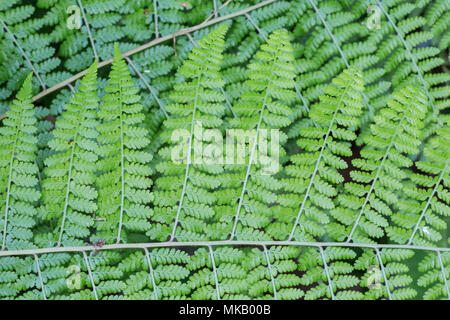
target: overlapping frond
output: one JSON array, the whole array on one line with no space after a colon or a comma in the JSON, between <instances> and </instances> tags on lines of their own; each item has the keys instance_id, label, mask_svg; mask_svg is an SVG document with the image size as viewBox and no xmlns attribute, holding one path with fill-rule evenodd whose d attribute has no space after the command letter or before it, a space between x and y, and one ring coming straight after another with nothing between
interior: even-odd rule
<instances>
[{"instance_id":1,"label":"overlapping frond","mask_svg":"<svg viewBox=\"0 0 450 320\"><path fill-rule=\"evenodd\" d=\"M332 84L325 89L324 95L320 97L320 102L312 106L309 116L315 125L306 126L300 129L300 136L297 141L300 151L290 157L290 163L283 168L287 177L283 179L283 194L278 196L279 201L282 207L281 212L277 217L277 222L268 228L278 229L278 239L282 240L291 239L311 241L316 237L322 236L326 231L326 226L330 220L328 212L336 207L333 200L338 194L337 188L345 179L339 171L346 169L348 165L344 158L352 157L351 142L357 139L355 132L359 124L359 120L363 107L363 98L361 93L364 89L361 73L355 69L347 69L333 80ZM329 232L334 232L331 228Z\"/></svg>"},{"instance_id":2,"label":"overlapping frond","mask_svg":"<svg viewBox=\"0 0 450 320\"><path fill-rule=\"evenodd\" d=\"M406 169L412 166L412 161L408 156L417 154L419 150L421 131L426 110L426 94L418 87L409 86L395 92L392 97L374 119L369 135L365 137L365 145L360 152L360 157L352 160L352 165L356 168L350 172L352 181L345 183L344 190L338 196L338 206L330 212L341 225L332 224L334 238L340 241L374 242L370 239L379 239L385 235L385 229L389 224L389 219L392 215L391 206L397 205L398 199L396 192L401 192L403 185L401 181L407 177Z\"/></svg>"},{"instance_id":3,"label":"overlapping frond","mask_svg":"<svg viewBox=\"0 0 450 320\"><path fill-rule=\"evenodd\" d=\"M149 190L153 184L150 175L154 172L148 164L152 159L152 155L144 150L149 143L148 132L142 125L144 118L142 111L142 106L139 102L140 98L124 59L116 45L115 49L114 60L109 77L108 84L105 88L106 94L103 98L98 115L102 122L98 127L99 134L98 138L100 159L98 163L98 168L101 173L97 179L98 195L98 206L97 217L104 220L96 225L98 232L95 237L108 242L114 241L119 242L127 238L128 233L143 233L151 227L148 221L153 212L147 204L153 201L153 196Z\"/></svg>"},{"instance_id":4,"label":"overlapping frond","mask_svg":"<svg viewBox=\"0 0 450 320\"><path fill-rule=\"evenodd\" d=\"M415 166L420 172L410 174L410 182L402 189L405 195L398 205L399 210L392 215L392 223L387 229L387 233L390 238L397 243L401 243L432 246L441 243L445 246L446 242L445 236L447 231L448 223L446 220L450 215L450 195L449 191L450 183L449 181L450 135L448 127L437 129L437 136L428 142L424 149L425 161L416 161Z\"/></svg>"},{"instance_id":5,"label":"overlapping frond","mask_svg":"<svg viewBox=\"0 0 450 320\"><path fill-rule=\"evenodd\" d=\"M420 287L424 287L426 290L423 296L425 300L450 299L450 256L448 252L443 253L437 252L429 252L426 256L419 264L418 270L422 273L417 283Z\"/></svg>"}]
</instances>

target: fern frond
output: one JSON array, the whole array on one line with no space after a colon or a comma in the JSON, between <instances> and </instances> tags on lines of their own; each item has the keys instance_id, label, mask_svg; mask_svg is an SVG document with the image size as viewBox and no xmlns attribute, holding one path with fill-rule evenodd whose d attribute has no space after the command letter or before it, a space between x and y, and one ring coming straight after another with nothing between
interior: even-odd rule
<instances>
[{"instance_id":1,"label":"fern frond","mask_svg":"<svg viewBox=\"0 0 450 320\"><path fill-rule=\"evenodd\" d=\"M423 298L426 300L450 299L450 257L448 252L440 253L441 252L434 253L430 252L419 264L419 271L423 273L418 280L417 283L420 287L425 287L426 289Z\"/></svg>"},{"instance_id":2,"label":"fern frond","mask_svg":"<svg viewBox=\"0 0 450 320\"><path fill-rule=\"evenodd\" d=\"M154 199L149 189L152 185L152 181L149 177L152 173L152 169L147 165L152 159L152 155L145 151L145 147L150 143L147 137L147 130L141 125L143 121L142 106L139 102L140 98L124 59L116 45L115 49L113 66L109 76L108 85L105 89L107 93L103 98L103 103L98 114L102 122L98 128L100 134L98 138L100 159L99 164L100 175L97 180L98 194L98 217L107 219L96 227L99 232L98 237L108 242L115 241L119 243L128 236L122 234L122 227L128 232L145 232L150 226L147 220L154 212L146 205Z\"/></svg>"},{"instance_id":3,"label":"fern frond","mask_svg":"<svg viewBox=\"0 0 450 320\"><path fill-rule=\"evenodd\" d=\"M447 70L449 14L447 1L415 0L291 0L244 1L196 0L139 0L13 0L0 2L0 196L0 299L75 299L98 300L241 299L398 300L450 298L448 242L449 206L449 75ZM109 80L96 75L96 63L100 69L112 65ZM35 77L29 77L14 101L13 96L31 70ZM39 100L37 108L31 105L31 100ZM34 89L43 90L31 99Z\"/></svg>"},{"instance_id":4,"label":"fern frond","mask_svg":"<svg viewBox=\"0 0 450 320\"><path fill-rule=\"evenodd\" d=\"M324 250L321 248L317 249L313 248L308 248L302 255L299 260L299 270L304 272L301 278L301 284L304 286L310 286L305 295L305 299L310 300L314 300L323 298L330 299L357 300L361 300L363 297L361 293L353 289L359 282L359 278L354 275L353 259L356 257L356 253L350 248L329 247Z\"/></svg>"},{"instance_id":5,"label":"fern frond","mask_svg":"<svg viewBox=\"0 0 450 320\"><path fill-rule=\"evenodd\" d=\"M427 25L430 27L435 39L433 39L438 45L441 50L444 50L450 46L450 39L448 34L446 31L450 25L450 18L449 14L450 6L448 2L443 0L434 1L426 0L422 0L424 1L419 1L418 6L420 7L424 7L424 14L427 21Z\"/></svg>"},{"instance_id":6,"label":"fern frond","mask_svg":"<svg viewBox=\"0 0 450 320\"><path fill-rule=\"evenodd\" d=\"M37 139L35 135L37 130L36 125L36 118L31 100L32 90L32 74L29 74L7 113L0 131L0 210L1 250L10 249L29 248L34 247L32 242L33 236L32 228L34 227L37 213L36 205L40 197L38 174L38 169L36 162Z\"/></svg>"},{"instance_id":7,"label":"fern frond","mask_svg":"<svg viewBox=\"0 0 450 320\"><path fill-rule=\"evenodd\" d=\"M423 120L426 110L426 97L423 90L417 87L408 86L394 93L386 108L382 109L374 119L375 123L371 125L371 134L365 137L366 146L360 152L361 157L352 160L352 164L357 168L349 173L353 181L345 183L343 192L338 196L339 207L331 211L332 216L343 226L332 225L335 230L334 238L341 240L347 237L347 242L351 240L358 242L372 242L371 238L381 238L384 234L384 230L389 224L388 220L392 213L390 206L399 203L395 191L402 188L401 180L407 177L406 169L412 165L412 161L407 156L417 154L420 141L420 136L423 125Z\"/></svg>"},{"instance_id":8,"label":"fern frond","mask_svg":"<svg viewBox=\"0 0 450 320\"><path fill-rule=\"evenodd\" d=\"M258 230L268 227L276 215L276 210L269 206L277 201L276 191L280 189L281 185L277 178L272 176L278 172L280 159L285 156L285 150L277 145L285 143L287 137L281 132L282 128L290 124L291 104L295 98L294 81L293 50L288 38L287 30L278 30L273 32L257 54L255 62L249 64L248 79L245 83L245 89L238 104L233 109L238 116L230 120L230 127L243 130L247 133L254 133L254 137L250 138L249 148L244 149L245 154L238 154L237 157L244 157L246 166L235 166L229 169L233 172L235 182L222 191L222 199L228 201L223 203L229 206L226 210L235 211L234 221L230 239L251 240L271 239L272 235Z\"/></svg>"},{"instance_id":9,"label":"fern frond","mask_svg":"<svg viewBox=\"0 0 450 320\"><path fill-rule=\"evenodd\" d=\"M320 97L320 102L312 107L309 115L317 126L306 126L300 129L300 137L297 141L297 145L303 151L290 157L291 164L284 167L287 177L282 181L284 193L278 197L283 210L285 214L278 221L289 234L288 240L294 239L308 241L325 234L325 225L329 222L328 211L334 209L333 199L337 194L337 186L345 180L339 171L348 168L343 157L350 157L352 153L349 143L356 139L355 131L359 124L359 120L363 107L363 98L361 93L364 88L361 72L355 69L348 69L335 78L330 86L325 89L325 94Z\"/></svg>"},{"instance_id":10,"label":"fern frond","mask_svg":"<svg viewBox=\"0 0 450 320\"><path fill-rule=\"evenodd\" d=\"M394 1L383 4L380 0L377 0L378 4L387 20L381 27L380 34L374 34L370 41L379 47L377 54L380 60L385 60L385 69L392 79L392 84L396 89L409 85L415 85L423 88L429 102L428 114L425 120L426 128L423 133L425 138L432 134L437 126L442 125L439 115L441 111L443 100L448 99L450 91L446 83L449 79L447 74L434 74L430 71L443 65L445 61L438 55L440 50L427 43L433 39L433 33L429 31L422 31L427 24L427 19L419 16L408 17L418 5L410 3L401 4Z\"/></svg>"},{"instance_id":11,"label":"fern frond","mask_svg":"<svg viewBox=\"0 0 450 320\"><path fill-rule=\"evenodd\" d=\"M413 281L412 277L408 274L409 270L408 264L410 260L414 255L413 250L403 249L386 249L380 250L376 249L376 251L370 250L365 250L355 262L355 269L360 270L365 270L363 277L362 275L360 285L368 290L364 294L366 300L383 299L404 300L415 299L417 292L412 285Z\"/></svg>"},{"instance_id":12,"label":"fern frond","mask_svg":"<svg viewBox=\"0 0 450 320\"><path fill-rule=\"evenodd\" d=\"M55 128L52 132L53 136L49 143L49 147L54 153L44 161L46 166L44 170L46 178L42 183L43 193L42 197L43 203L41 210L42 219L56 226L52 232L52 241L51 245L66 246L83 244L85 239L89 238L91 228L94 224L94 219L97 208L97 191L95 186L98 156L97 130L98 124L97 112L99 101L97 94L97 63L94 62L81 82L78 90L65 106L65 110L62 114L61 118L56 121Z\"/></svg>"},{"instance_id":13,"label":"fern frond","mask_svg":"<svg viewBox=\"0 0 450 320\"><path fill-rule=\"evenodd\" d=\"M213 230L214 224L219 222L212 206L217 200L214 190L221 184L220 176L213 177L213 174L220 175L223 171L223 160L220 155L206 154L205 150L212 147L222 148L222 135L212 138L221 140L208 142L201 128L209 129L220 128L225 110L223 103L225 98L220 90L224 84L219 74L219 70L227 25L222 25L201 40L198 47L194 47L179 72L184 81L175 85L174 90L170 97L172 103L166 106L170 116L164 123L166 131L162 138L167 145L158 152L162 161L155 167L162 176L155 181L155 216L151 218L155 222L148 234L152 239L164 240L169 234L171 239L208 239L212 237L220 239L224 236ZM207 221L211 226L210 232L203 235L199 234L205 231ZM177 224L181 222L181 229Z\"/></svg>"},{"instance_id":14,"label":"fern frond","mask_svg":"<svg viewBox=\"0 0 450 320\"><path fill-rule=\"evenodd\" d=\"M300 277L294 273L296 267L295 260L299 255L299 248L288 246L273 246L269 248L264 247L264 250L253 248L248 255L247 260L245 264L248 271L247 281L248 285L248 293L251 299L278 299L282 300L297 299L303 297L304 293L298 286L301 282Z\"/></svg>"}]
</instances>

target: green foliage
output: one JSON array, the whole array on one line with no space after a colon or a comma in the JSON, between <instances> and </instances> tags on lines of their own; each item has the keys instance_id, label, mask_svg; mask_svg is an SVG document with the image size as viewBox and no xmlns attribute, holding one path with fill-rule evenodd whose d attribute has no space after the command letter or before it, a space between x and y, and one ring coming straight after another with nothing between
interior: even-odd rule
<instances>
[{"instance_id":1,"label":"green foliage","mask_svg":"<svg viewBox=\"0 0 450 320\"><path fill-rule=\"evenodd\" d=\"M273 237L268 227L273 221L278 212L271 204L277 202L277 192L282 185L274 175L280 170L278 162L279 158L285 157L285 150L277 146L286 143L287 136L280 130L290 124L291 105L295 98L294 81L293 49L289 41L288 34L285 30L277 30L270 35L267 44L263 44L257 53L254 62L249 65L248 80L244 83L245 87L239 101L233 108L236 113L237 117L230 120L230 126L236 130L245 130L250 133L254 132L254 137L250 138L249 148L245 150L245 166L239 166L239 154L236 160L237 165L230 168L233 173L235 181L230 187L223 191L221 204L232 202L232 206L226 211L235 212L234 225L231 231L231 239L248 240L267 240ZM268 233L260 231L267 229Z\"/></svg>"},{"instance_id":2,"label":"green foliage","mask_svg":"<svg viewBox=\"0 0 450 320\"><path fill-rule=\"evenodd\" d=\"M448 163L450 156L450 138L448 126L445 128L438 129L435 139L429 141L424 150L425 161L418 161L414 163L419 172L410 174L411 181L402 189L406 197L398 203L399 210L392 217L393 224L387 227L387 233L392 240L398 243L413 243L418 245L433 246L434 243L441 243L443 239L445 247L445 239L442 238L441 232L447 229L448 223L445 218L450 216L449 206L450 200L448 189L450 184Z\"/></svg>"},{"instance_id":3,"label":"green foliage","mask_svg":"<svg viewBox=\"0 0 450 320\"><path fill-rule=\"evenodd\" d=\"M0 111L6 116L0 125L0 299L367 299L450 299L449 284L448 226L450 212L449 181L449 122L448 25L448 1L412 0L355 1L301 0L272 2L234 0L216 12L226 1L39 0L32 4L26 0L16 0L0 4L0 45ZM244 150L228 159L227 138L247 137ZM79 6L81 28L68 28L69 5ZM53 93L44 90L79 72L80 79ZM376 4L380 14L379 26L371 27L368 6ZM237 16L207 26L201 22L233 13ZM197 25L189 34L176 34L179 29ZM32 94L42 93L33 108ZM112 60L108 79L103 69ZM245 11L239 11L255 4L262 7ZM143 45L137 52L120 54ZM42 251L21 251L41 247Z\"/></svg>"},{"instance_id":4,"label":"green foliage","mask_svg":"<svg viewBox=\"0 0 450 320\"><path fill-rule=\"evenodd\" d=\"M213 147L221 141L203 142L203 130L208 129L220 128L223 122L222 118L225 112L224 97L221 91L224 83L219 74L225 35L228 25L222 25L201 40L198 47L194 47L182 66L179 70L179 74L183 81L176 84L173 92L170 96L171 102L166 108L170 117L164 123L165 130L162 139L167 144L160 149L159 154L161 160L156 167L161 176L155 182L155 213L152 219L155 223L147 234L152 239L165 240L168 234L180 240L194 239L204 240L216 237L219 230L215 230L214 225L218 220L213 208L218 199L213 191L221 184L220 176L223 172L223 166L218 163L219 159L202 159L204 149ZM209 234L201 235L205 230L209 230ZM177 234L178 222L181 226ZM206 227L212 225L211 229Z\"/></svg>"},{"instance_id":5,"label":"green foliage","mask_svg":"<svg viewBox=\"0 0 450 320\"><path fill-rule=\"evenodd\" d=\"M90 229L94 224L94 216L97 210L97 191L95 187L98 157L97 130L98 126L97 111L99 103L97 95L97 66L95 62L88 70L86 75L80 83L79 89L65 106L65 110L55 124L55 128L52 132L53 137L48 144L50 148L54 153L44 160L46 167L44 171L45 178L42 184L43 193L42 198L41 218L51 225L56 225L51 238L47 235L43 237L41 241L51 241L42 245L83 245L82 239L89 237Z\"/></svg>"},{"instance_id":6,"label":"green foliage","mask_svg":"<svg viewBox=\"0 0 450 320\"><path fill-rule=\"evenodd\" d=\"M301 279L301 284L305 286L311 286L305 294L305 299L310 300L314 300L323 298L331 299L333 294L335 299L350 300L363 300L363 295L354 289L360 280L353 274L355 269L353 265L352 260L356 257L356 253L350 248L331 247L320 251L314 248L310 248L303 254L299 260L299 270L305 271Z\"/></svg>"},{"instance_id":7,"label":"green foliage","mask_svg":"<svg viewBox=\"0 0 450 320\"><path fill-rule=\"evenodd\" d=\"M397 191L402 190L402 180L407 177L406 168L412 167L412 162L408 155L415 155L419 150L421 130L423 126L423 120L426 110L426 97L421 89L409 86L395 92L385 108L381 109L375 117L369 133L364 140L366 144L360 151L360 157L352 160L352 165L356 168L350 172L352 181L345 183L344 189L338 196L339 207L330 211L333 216L342 226L332 225L334 237L340 241L347 237L358 242L372 242L371 238L380 238L384 236L384 230L389 224L388 219L392 214L391 206L395 206L398 202Z\"/></svg>"},{"instance_id":8,"label":"green foliage","mask_svg":"<svg viewBox=\"0 0 450 320\"><path fill-rule=\"evenodd\" d=\"M339 171L347 168L347 163L343 158L353 156L350 143L356 139L355 131L359 124L359 118L363 107L361 94L364 90L362 77L359 71L350 68L333 80L332 84L325 89L325 94L320 97L320 102L312 106L309 115L312 121L311 125L301 128L297 145L302 151L291 156L290 163L284 167L287 176L283 181L283 188L284 194L279 197L280 204L284 207L278 216L279 226L274 223L273 228L280 228L279 234L284 235L289 234L289 240L294 239L302 241L314 241L314 237L320 237L326 232L324 226L330 222L327 212L335 208L333 199L338 195L337 188L345 179Z\"/></svg>"},{"instance_id":9,"label":"green foliage","mask_svg":"<svg viewBox=\"0 0 450 320\"><path fill-rule=\"evenodd\" d=\"M101 175L97 178L98 194L98 217L106 219L96 229L102 232L97 235L108 242L126 240L126 234L122 235L122 227L127 231L146 231L150 225L147 219L152 215L152 210L145 206L154 199L148 189L152 186L152 181L149 177L153 170L148 165L153 156L144 150L149 143L146 127L140 126L144 119L142 112L142 106L139 102L140 97L129 72L126 63L116 45L114 56L114 61L108 83L104 90L108 93L103 97L98 115L102 122L98 127L99 135L98 139L100 160L98 164Z\"/></svg>"},{"instance_id":10,"label":"green foliage","mask_svg":"<svg viewBox=\"0 0 450 320\"><path fill-rule=\"evenodd\" d=\"M405 300L418 298L416 289L411 286L413 279L409 274L409 268L407 263L414 254L413 250L403 249L384 249L379 252L379 255L372 250L365 250L355 262L354 269L361 270L365 270L364 274L361 278L361 286L368 289L364 294L364 300L385 299Z\"/></svg>"},{"instance_id":11,"label":"green foliage","mask_svg":"<svg viewBox=\"0 0 450 320\"><path fill-rule=\"evenodd\" d=\"M36 204L40 197L40 192L38 188L39 182L38 178L39 172L35 162L37 145L36 131L36 121L31 100L31 84L32 74L29 74L7 113L0 131L0 205L1 215L0 222L2 250L7 249L12 250L20 248L32 248L33 233L32 229L35 225L35 218L37 214Z\"/></svg>"},{"instance_id":12,"label":"green foliage","mask_svg":"<svg viewBox=\"0 0 450 320\"><path fill-rule=\"evenodd\" d=\"M418 286L427 288L424 294L424 299L429 300L448 299L449 295L449 288L448 284L450 264L450 258L448 252L439 255L435 253L431 252L419 263L419 271L423 273L418 280ZM445 280L443 275L447 278ZM444 269L444 274L442 271Z\"/></svg>"},{"instance_id":13,"label":"green foliage","mask_svg":"<svg viewBox=\"0 0 450 320\"><path fill-rule=\"evenodd\" d=\"M449 34L444 32L448 27L450 22L450 18L449 13L450 6L448 2L440 0L436 1L425 1L427 0L419 2L419 6L425 7L425 16L427 21L427 25L431 28L431 32L437 41L440 49L443 50L450 47L450 39Z\"/></svg>"},{"instance_id":14,"label":"green foliage","mask_svg":"<svg viewBox=\"0 0 450 320\"><path fill-rule=\"evenodd\" d=\"M2 31L0 35L0 42L2 49L2 53L0 57L0 83L2 87L0 91L0 100L7 100L20 86L22 82L31 70L38 76L33 79L36 85L44 89L48 86L54 85L70 76L70 73L56 71L61 62L60 58L54 56L56 50L51 45L52 40L51 36L43 31L47 26L52 25L48 20L48 16L38 17L35 16L36 8L26 1L7 1L0 5L0 24Z\"/></svg>"}]
</instances>

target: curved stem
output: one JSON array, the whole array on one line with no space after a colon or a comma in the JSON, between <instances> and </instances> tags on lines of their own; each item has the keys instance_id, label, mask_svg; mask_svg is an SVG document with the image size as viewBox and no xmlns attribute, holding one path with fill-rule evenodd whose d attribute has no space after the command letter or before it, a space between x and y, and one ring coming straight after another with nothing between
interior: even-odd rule
<instances>
[{"instance_id":1,"label":"curved stem","mask_svg":"<svg viewBox=\"0 0 450 320\"><path fill-rule=\"evenodd\" d=\"M116 243L120 243L121 235L121 231L123 223L124 202L125 196L125 180L124 182L125 170L124 155L123 124L123 116L122 103L121 98L119 102L120 104L120 148L121 170L121 196L120 213L118 233L117 239ZM119 86L120 90L119 95L119 97L122 97L122 90L120 84Z\"/></svg>"},{"instance_id":2,"label":"curved stem","mask_svg":"<svg viewBox=\"0 0 450 320\"><path fill-rule=\"evenodd\" d=\"M386 290L387 288L388 296L389 300L392 300L392 297L388 282L388 281L385 269L380 252L378 248L375 248L376 254L378 258L383 276L384 278L385 284Z\"/></svg>"},{"instance_id":3,"label":"curved stem","mask_svg":"<svg viewBox=\"0 0 450 320\"><path fill-rule=\"evenodd\" d=\"M155 36L157 40L159 38L159 34L158 17L157 0L153 0L154 15L155 23Z\"/></svg>"},{"instance_id":4,"label":"curved stem","mask_svg":"<svg viewBox=\"0 0 450 320\"><path fill-rule=\"evenodd\" d=\"M293 227L289 236L288 241L292 240L298 223L301 216L307 200L310 194L311 189L315 178L318 171L319 165L323 155L323 153L327 144L329 135L331 134L331 130L336 118L337 113L340 109L341 103L342 103L342 99L345 95L346 91L348 87L346 88L341 96L334 112L324 139L324 143L322 144L320 152L318 157L308 186L302 202Z\"/></svg>"},{"instance_id":5,"label":"curved stem","mask_svg":"<svg viewBox=\"0 0 450 320\"><path fill-rule=\"evenodd\" d=\"M446 270L443 263L440 251L437 251L438 258L441 270L441 271L443 278L444 284L448 297L449 301L450 299L450 291L449 286L447 281Z\"/></svg>"},{"instance_id":6,"label":"curved stem","mask_svg":"<svg viewBox=\"0 0 450 320\"><path fill-rule=\"evenodd\" d=\"M187 162L185 171L185 175L180 199L174 224L171 236L170 237L170 241L173 241L175 238L176 230L178 223L184 198L186 192L187 182L189 176L189 172L191 161L192 144L193 144L194 127L196 110L198 101L198 97L201 80L202 74L201 70L197 78L197 82L194 101L190 132L189 145L187 157Z\"/></svg>"}]
</instances>

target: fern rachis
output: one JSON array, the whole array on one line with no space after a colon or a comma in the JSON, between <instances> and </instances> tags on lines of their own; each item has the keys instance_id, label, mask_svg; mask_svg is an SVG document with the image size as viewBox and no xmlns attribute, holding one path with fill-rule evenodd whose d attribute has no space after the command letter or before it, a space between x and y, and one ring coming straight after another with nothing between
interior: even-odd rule
<instances>
[{"instance_id":1,"label":"fern rachis","mask_svg":"<svg viewBox=\"0 0 450 320\"><path fill-rule=\"evenodd\" d=\"M88 0L77 1L82 10L81 29L68 29L64 10L71 1L38 0L33 6L24 0L15 0L0 5L2 53L0 57L0 110L12 110L0 119L0 196L12 210L1 206L0 227L4 246L0 252L0 299L373 299L449 299L448 219L449 215L448 142L448 75L446 68L448 43L446 1L380 1L380 28L370 29L369 0L236 1L214 6L212 1L192 0L184 6L177 0L158 1ZM198 126L213 130L223 139L231 129L257 133L243 155L245 163L197 163L197 146L220 146L215 140L204 141ZM265 140L279 144L279 151L270 150L263 160L279 160L280 171L269 176L257 155L266 131L274 129L279 133ZM170 135L179 128L187 133L186 158L170 158L176 145ZM24 106L31 130L19 133L16 111ZM113 64L108 81L89 64L98 59L99 69ZM35 107L20 100L24 92L37 94ZM12 98L30 70L35 76L28 79L17 99Z\"/></svg>"}]
</instances>

